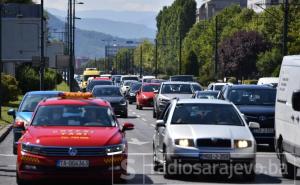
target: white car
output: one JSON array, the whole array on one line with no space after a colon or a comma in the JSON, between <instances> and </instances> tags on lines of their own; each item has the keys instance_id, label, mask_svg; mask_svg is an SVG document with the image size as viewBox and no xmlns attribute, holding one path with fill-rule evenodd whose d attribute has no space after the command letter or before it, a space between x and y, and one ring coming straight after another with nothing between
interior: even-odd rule
<instances>
[{"instance_id":1,"label":"white car","mask_svg":"<svg viewBox=\"0 0 300 185\"><path fill-rule=\"evenodd\" d=\"M265 78L260 78L258 81L257 85L270 85L277 86L279 81L279 78L277 77L263 77Z\"/></svg>"},{"instance_id":2,"label":"white car","mask_svg":"<svg viewBox=\"0 0 300 185\"><path fill-rule=\"evenodd\" d=\"M124 95L128 94L126 93L129 92L131 84L134 83L138 82L137 81L131 80L124 80L126 81L122 81L121 84L120 89L122 94Z\"/></svg>"},{"instance_id":3,"label":"white car","mask_svg":"<svg viewBox=\"0 0 300 185\"><path fill-rule=\"evenodd\" d=\"M221 91L224 86L227 85L234 85L231 83L210 83L208 86L207 90L216 91Z\"/></svg>"},{"instance_id":4,"label":"white car","mask_svg":"<svg viewBox=\"0 0 300 185\"><path fill-rule=\"evenodd\" d=\"M169 106L165 109L163 119L157 121L155 132L153 139L153 155L154 169L157 170L161 167L164 167L164 172L167 177L172 173L175 174L183 171L172 171L172 168L177 165L185 166L190 163L193 173L195 165L207 164L212 165L223 164L227 167L234 167L243 166L240 171L246 180L254 180L255 176L256 152L256 142L249 128L259 128L259 123L251 122L249 127L241 114L234 104L221 100L186 99L180 100L172 100ZM214 166L207 166L213 168Z\"/></svg>"},{"instance_id":5,"label":"white car","mask_svg":"<svg viewBox=\"0 0 300 185\"><path fill-rule=\"evenodd\" d=\"M142 83L151 83L151 80L156 78L154 77L156 76L143 76L142 81Z\"/></svg>"}]
</instances>

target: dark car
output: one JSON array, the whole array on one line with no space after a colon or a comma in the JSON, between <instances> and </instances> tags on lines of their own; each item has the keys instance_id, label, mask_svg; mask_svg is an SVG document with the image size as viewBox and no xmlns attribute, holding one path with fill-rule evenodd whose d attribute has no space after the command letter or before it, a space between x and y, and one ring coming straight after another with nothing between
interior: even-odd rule
<instances>
[{"instance_id":1,"label":"dark car","mask_svg":"<svg viewBox=\"0 0 300 185\"><path fill-rule=\"evenodd\" d=\"M219 91L196 91L194 95L193 94L193 98L198 99L217 99L219 94Z\"/></svg>"},{"instance_id":2,"label":"dark car","mask_svg":"<svg viewBox=\"0 0 300 185\"><path fill-rule=\"evenodd\" d=\"M128 99L129 104L133 104L131 103L136 102L136 94L139 90L141 88L142 84L141 82L134 82L136 83L132 83L130 87L130 89L126 95L127 101Z\"/></svg>"},{"instance_id":3,"label":"dark car","mask_svg":"<svg viewBox=\"0 0 300 185\"><path fill-rule=\"evenodd\" d=\"M17 143L21 136L22 136L22 132L25 131L21 128L17 126L21 124L21 123L26 126L28 126L31 120L33 112L40 101L47 98L57 97L61 92L57 91L32 91L34 92L29 92L24 96L18 109L19 110L10 109L8 112L9 115L13 116L14 120L13 127L13 153L17 155Z\"/></svg>"},{"instance_id":4,"label":"dark car","mask_svg":"<svg viewBox=\"0 0 300 185\"><path fill-rule=\"evenodd\" d=\"M113 82L110 80L93 80L88 84L87 88L87 92L92 92L92 91L95 86L108 85L113 85Z\"/></svg>"},{"instance_id":5,"label":"dark car","mask_svg":"<svg viewBox=\"0 0 300 185\"><path fill-rule=\"evenodd\" d=\"M112 78L113 84L117 86L119 86L121 81L121 76L123 75L113 75Z\"/></svg>"},{"instance_id":6,"label":"dark car","mask_svg":"<svg viewBox=\"0 0 300 185\"><path fill-rule=\"evenodd\" d=\"M92 92L93 95L97 98L99 98L107 101L110 102L111 105L116 115L120 115L121 117L126 118L128 117L128 106L127 101L123 95L121 93L119 87L118 87L111 85L109 86L95 86Z\"/></svg>"},{"instance_id":7,"label":"dark car","mask_svg":"<svg viewBox=\"0 0 300 185\"><path fill-rule=\"evenodd\" d=\"M275 111L276 89L268 86L248 85L229 85L224 87L223 91L220 93L219 98L227 100L233 102L239 109L241 113L243 113L248 124L251 122L255 122L260 124L260 129L251 129L252 132L258 144L269 144L270 148L274 148L274 142L275 132L274 125Z\"/></svg>"},{"instance_id":8,"label":"dark car","mask_svg":"<svg viewBox=\"0 0 300 185\"><path fill-rule=\"evenodd\" d=\"M170 79L170 81L174 81L187 82L194 82L194 76L190 75L174 75L176 76L171 76Z\"/></svg>"}]
</instances>

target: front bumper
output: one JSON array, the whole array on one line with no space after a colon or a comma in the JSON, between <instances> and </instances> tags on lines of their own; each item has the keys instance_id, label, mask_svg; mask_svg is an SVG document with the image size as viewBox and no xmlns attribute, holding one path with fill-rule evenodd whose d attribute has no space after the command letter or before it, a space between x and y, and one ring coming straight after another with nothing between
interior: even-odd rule
<instances>
[{"instance_id":1,"label":"front bumper","mask_svg":"<svg viewBox=\"0 0 300 185\"><path fill-rule=\"evenodd\" d=\"M127 110L127 105L112 105L112 107L114 111L115 114L117 115L126 113L128 109Z\"/></svg>"},{"instance_id":2,"label":"front bumper","mask_svg":"<svg viewBox=\"0 0 300 185\"><path fill-rule=\"evenodd\" d=\"M92 157L52 157L40 156L26 153L22 152L22 156L18 155L17 168L17 173L19 178L23 180L35 180L53 179L68 180L91 179L96 180L101 179L105 179L109 180L113 177L119 178L121 174L126 175L127 169L127 154L122 154L114 156ZM65 168L57 167L57 160L88 160L90 165L89 167L85 168ZM31 170L25 168L26 164L27 165L35 166L36 169L29 169Z\"/></svg>"}]
</instances>

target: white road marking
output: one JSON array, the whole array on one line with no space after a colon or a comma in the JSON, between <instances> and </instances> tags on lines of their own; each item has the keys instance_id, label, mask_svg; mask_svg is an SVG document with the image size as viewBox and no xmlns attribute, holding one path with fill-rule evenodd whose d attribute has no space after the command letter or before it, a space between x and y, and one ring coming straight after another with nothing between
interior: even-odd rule
<instances>
[{"instance_id":1,"label":"white road marking","mask_svg":"<svg viewBox=\"0 0 300 185\"><path fill-rule=\"evenodd\" d=\"M156 126L153 124L150 125L155 128Z\"/></svg>"},{"instance_id":2,"label":"white road marking","mask_svg":"<svg viewBox=\"0 0 300 185\"><path fill-rule=\"evenodd\" d=\"M142 116L138 115L137 114L137 118L140 118Z\"/></svg>"},{"instance_id":3,"label":"white road marking","mask_svg":"<svg viewBox=\"0 0 300 185\"><path fill-rule=\"evenodd\" d=\"M0 154L0 156L7 157L13 157L17 155L9 154Z\"/></svg>"},{"instance_id":4,"label":"white road marking","mask_svg":"<svg viewBox=\"0 0 300 185\"><path fill-rule=\"evenodd\" d=\"M141 146L142 145L149 143L150 142L144 142L140 141L136 138L131 138L131 142L130 140L128 143Z\"/></svg>"},{"instance_id":5,"label":"white road marking","mask_svg":"<svg viewBox=\"0 0 300 185\"><path fill-rule=\"evenodd\" d=\"M145 122L147 122L147 120L143 118L141 119Z\"/></svg>"},{"instance_id":6,"label":"white road marking","mask_svg":"<svg viewBox=\"0 0 300 185\"><path fill-rule=\"evenodd\" d=\"M136 112L132 112L132 114L136 114Z\"/></svg>"}]
</instances>

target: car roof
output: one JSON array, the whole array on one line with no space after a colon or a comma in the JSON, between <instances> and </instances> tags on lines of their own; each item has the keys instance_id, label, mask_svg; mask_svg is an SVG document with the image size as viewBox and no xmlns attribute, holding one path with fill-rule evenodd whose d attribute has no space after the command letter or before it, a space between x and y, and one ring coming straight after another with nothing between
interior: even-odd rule
<instances>
[{"instance_id":1,"label":"car roof","mask_svg":"<svg viewBox=\"0 0 300 185\"><path fill-rule=\"evenodd\" d=\"M196 104L194 103L198 104L196 103L203 104L219 104L230 105L233 103L224 100L214 99L181 99L176 103L191 104Z\"/></svg>"},{"instance_id":2,"label":"car roof","mask_svg":"<svg viewBox=\"0 0 300 185\"><path fill-rule=\"evenodd\" d=\"M144 86L155 85L160 86L160 83L143 83L142 85Z\"/></svg>"},{"instance_id":3,"label":"car roof","mask_svg":"<svg viewBox=\"0 0 300 185\"><path fill-rule=\"evenodd\" d=\"M63 91L30 91L32 92L27 92L27 95L55 95L60 93Z\"/></svg>"},{"instance_id":4,"label":"car roof","mask_svg":"<svg viewBox=\"0 0 300 185\"><path fill-rule=\"evenodd\" d=\"M88 106L94 106L109 107L110 105L108 102L103 100L94 98L84 99L76 99L62 98L58 97L58 98L45 99L39 103L39 106L45 106L62 105L71 105Z\"/></svg>"},{"instance_id":5,"label":"car roof","mask_svg":"<svg viewBox=\"0 0 300 185\"><path fill-rule=\"evenodd\" d=\"M191 85L191 82L187 82L177 81L169 81L161 83L164 85L167 84L187 84Z\"/></svg>"},{"instance_id":6,"label":"car roof","mask_svg":"<svg viewBox=\"0 0 300 185\"><path fill-rule=\"evenodd\" d=\"M232 89L274 89L274 88L269 86L263 85L230 85L229 87Z\"/></svg>"},{"instance_id":7,"label":"car roof","mask_svg":"<svg viewBox=\"0 0 300 185\"><path fill-rule=\"evenodd\" d=\"M118 88L118 89L120 88L114 85L97 85L93 87L95 88L93 89L100 88Z\"/></svg>"}]
</instances>

